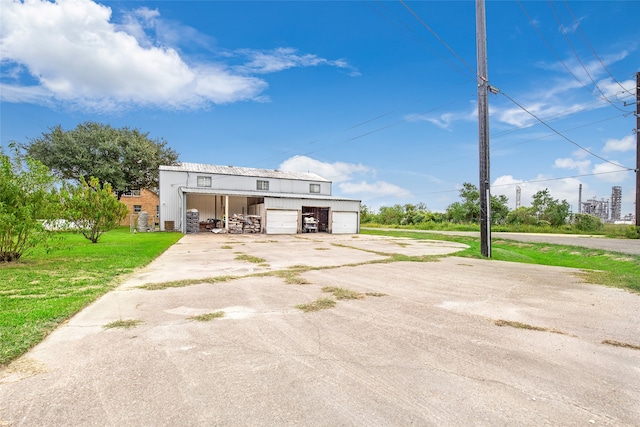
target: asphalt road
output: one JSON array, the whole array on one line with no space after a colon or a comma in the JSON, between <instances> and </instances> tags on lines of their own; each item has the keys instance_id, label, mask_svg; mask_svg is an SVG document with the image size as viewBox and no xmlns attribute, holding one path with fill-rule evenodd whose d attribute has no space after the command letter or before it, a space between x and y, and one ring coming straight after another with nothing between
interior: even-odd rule
<instances>
[{"instance_id":1,"label":"asphalt road","mask_svg":"<svg viewBox=\"0 0 640 427\"><path fill-rule=\"evenodd\" d=\"M525 242L545 243L554 244L584 247L629 254L640 255L640 239L615 239L597 236L559 234L527 233L500 232L492 232L492 239L504 239ZM480 232L441 231L433 230L406 230L406 231L430 233L480 237ZM399 231L403 230L388 228L383 228L383 230Z\"/></svg>"},{"instance_id":2,"label":"asphalt road","mask_svg":"<svg viewBox=\"0 0 640 427\"><path fill-rule=\"evenodd\" d=\"M0 426L453 426L586 426L640 426L640 296L626 291L583 283L575 270L450 256L429 262L389 261L389 253L408 257L454 253L462 247L456 243L369 236L306 235L300 236L222 235L204 234L186 236L152 263L129 277L122 285L79 313L19 360L0 371ZM324 287L339 287L361 293L360 299L337 300L334 308L305 313L295 306L331 296ZM307 284L287 284L286 275L254 275L278 272L300 265L315 267L298 275ZM195 279L192 285L152 291L139 287L146 283L162 283L178 279ZM130 329L103 327L116 320L136 320L141 323ZM225 317L198 322L191 317L221 311ZM237 258L242 254L265 259L257 264ZM231 276L217 283L205 278Z\"/></svg>"}]
</instances>

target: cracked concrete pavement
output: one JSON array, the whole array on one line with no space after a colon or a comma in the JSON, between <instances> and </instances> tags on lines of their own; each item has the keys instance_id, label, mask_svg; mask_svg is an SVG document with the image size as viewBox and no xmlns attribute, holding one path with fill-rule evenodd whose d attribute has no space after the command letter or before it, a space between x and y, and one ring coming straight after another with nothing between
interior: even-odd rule
<instances>
[{"instance_id":1,"label":"cracked concrete pavement","mask_svg":"<svg viewBox=\"0 0 640 427\"><path fill-rule=\"evenodd\" d=\"M451 256L428 262L383 262L391 253L411 256L452 254L461 248L460 244L373 236L344 236L321 234L286 236L189 234L148 266L133 274L120 286L75 316L22 358L0 372L0 426L102 425L106 426L283 425L381 425L566 425L640 426L640 350L603 344L607 340L640 346L640 296L621 290L583 283L568 269L462 258ZM331 295L321 291L324 286L338 286L358 292L386 294L338 301L334 308L305 314L294 306ZM308 285L287 285L282 277L254 275L298 265L326 268L301 272ZM194 285L156 290L139 289L139 285L194 278ZM138 327L104 329L104 325L119 319L140 319ZM190 320L191 316L223 310L226 316L206 322ZM539 327L535 330L496 325L497 319ZM235 279L216 283L198 282L201 278L236 275ZM241 253L265 259L262 264L235 259Z\"/></svg>"}]
</instances>

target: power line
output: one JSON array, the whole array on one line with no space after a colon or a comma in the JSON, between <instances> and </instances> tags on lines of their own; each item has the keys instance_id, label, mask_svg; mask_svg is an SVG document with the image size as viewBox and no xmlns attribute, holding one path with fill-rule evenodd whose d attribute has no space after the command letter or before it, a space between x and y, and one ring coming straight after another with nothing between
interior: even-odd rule
<instances>
[{"instance_id":1,"label":"power line","mask_svg":"<svg viewBox=\"0 0 640 427\"><path fill-rule=\"evenodd\" d=\"M546 127L556 134L585 152L607 163L630 170L634 170L633 168L629 168L613 162L594 153L572 140L563 134L552 127L540 118L503 92L501 90L500 93L524 111L533 117L539 122Z\"/></svg>"},{"instance_id":2,"label":"power line","mask_svg":"<svg viewBox=\"0 0 640 427\"><path fill-rule=\"evenodd\" d=\"M597 94L592 90L585 85L582 81L568 66L560 57L556 52L549 42L542 33L531 16L529 14L520 0L518 0L518 4L534 29L547 47L555 57L558 61L565 69L583 88L587 90L595 96L602 99L621 111L625 111L616 106L609 99L603 98Z\"/></svg>"},{"instance_id":3,"label":"power line","mask_svg":"<svg viewBox=\"0 0 640 427\"><path fill-rule=\"evenodd\" d=\"M625 89L623 85L616 79L602 60L597 53L587 37L581 26L579 22L576 18L574 14L567 1L568 0L564 0L565 5L576 25L576 28L579 30L585 41L596 58L614 82L618 84L623 90L623 91L631 93L629 90Z\"/></svg>"},{"instance_id":4,"label":"power line","mask_svg":"<svg viewBox=\"0 0 640 427\"><path fill-rule=\"evenodd\" d=\"M600 93L602 95L601 98L616 108L622 111L622 109L617 106L610 100L609 100L605 94L595 81L593 77L581 59L578 53L571 42L566 30L554 8L552 2L548 0L549 6L556 20L561 29L561 31L571 50L584 71L594 86Z\"/></svg>"},{"instance_id":5,"label":"power line","mask_svg":"<svg viewBox=\"0 0 640 427\"><path fill-rule=\"evenodd\" d=\"M390 21L392 25L402 31L406 32L416 39L418 44L430 53L437 57L447 65L465 77L467 75L458 67L431 47L428 43L427 40L418 33L406 23L402 19L396 18L400 25L387 15L388 8L381 1L377 0L375 1L380 7L384 8L385 11L379 10L367 3L367 5L382 17Z\"/></svg>"},{"instance_id":6,"label":"power line","mask_svg":"<svg viewBox=\"0 0 640 427\"><path fill-rule=\"evenodd\" d=\"M420 18L403 0L399 0L402 5L432 34L440 43L456 57L459 61L465 65L465 66L470 72L474 77L478 77L476 72L457 52L446 43L443 39Z\"/></svg>"},{"instance_id":7,"label":"power line","mask_svg":"<svg viewBox=\"0 0 640 427\"><path fill-rule=\"evenodd\" d=\"M504 187L517 186L525 184L531 184L545 182L558 181L575 178L581 178L602 175L625 172L623 171L607 171L605 172L591 173L568 176L553 178L547 178L528 180L505 184L493 184L491 188L500 187ZM448 190L443 190L428 192L415 193L414 196L421 196L443 194L452 193L456 193L460 191L460 189L450 189ZM380 199L385 197L389 197L389 195L383 195L385 196L370 197L369 200L373 200Z\"/></svg>"}]
</instances>

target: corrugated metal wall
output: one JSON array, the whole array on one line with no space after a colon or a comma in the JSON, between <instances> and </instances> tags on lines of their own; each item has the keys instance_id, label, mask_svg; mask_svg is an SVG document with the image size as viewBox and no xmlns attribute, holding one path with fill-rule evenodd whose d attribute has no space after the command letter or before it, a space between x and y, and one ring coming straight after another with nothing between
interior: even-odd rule
<instances>
[{"instance_id":1,"label":"corrugated metal wall","mask_svg":"<svg viewBox=\"0 0 640 427\"><path fill-rule=\"evenodd\" d=\"M160 224L161 230L165 230L164 225L166 221L174 222L176 229L181 230L183 223L183 200L181 187L187 184L186 174L181 172L167 171L160 171L159 180L160 216Z\"/></svg>"},{"instance_id":2,"label":"corrugated metal wall","mask_svg":"<svg viewBox=\"0 0 640 427\"><path fill-rule=\"evenodd\" d=\"M237 176L221 175L198 172L171 172L174 173L181 173L188 181L187 185L191 188L198 188L197 181L199 177L211 177L211 188L246 191L255 191L260 189L257 186L257 181L269 181L269 187L266 191L274 193L289 193L310 194L310 184L320 184L320 193L313 193L323 195L331 195L331 182L324 182L270 178L262 178L243 176ZM164 173L170 171L160 171Z\"/></svg>"},{"instance_id":3,"label":"corrugated metal wall","mask_svg":"<svg viewBox=\"0 0 640 427\"><path fill-rule=\"evenodd\" d=\"M304 199L282 198L275 198L265 197L264 200L266 209L276 209L297 210L301 210L303 206L314 207L327 207L334 211L355 212L359 212L360 208L360 201L338 200L326 200Z\"/></svg>"}]
</instances>

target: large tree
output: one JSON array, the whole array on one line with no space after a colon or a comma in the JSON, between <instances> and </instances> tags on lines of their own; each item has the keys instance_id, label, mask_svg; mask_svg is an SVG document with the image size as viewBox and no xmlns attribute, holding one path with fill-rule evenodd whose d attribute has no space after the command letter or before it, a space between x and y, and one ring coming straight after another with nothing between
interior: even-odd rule
<instances>
[{"instance_id":1,"label":"large tree","mask_svg":"<svg viewBox=\"0 0 640 427\"><path fill-rule=\"evenodd\" d=\"M479 223L480 217L480 200L478 187L470 183L464 182L460 191L461 202L455 202L448 206L446 210L446 215L449 220L458 223ZM496 196L491 195L491 224L503 223L509 211L508 206L508 198L503 195Z\"/></svg>"},{"instance_id":2,"label":"large tree","mask_svg":"<svg viewBox=\"0 0 640 427\"><path fill-rule=\"evenodd\" d=\"M548 189L544 190L541 190L534 194L531 209L532 214L539 220L546 221L553 226L560 226L565 224L570 211L570 204L565 200L560 201L552 197Z\"/></svg>"},{"instance_id":3,"label":"large tree","mask_svg":"<svg viewBox=\"0 0 640 427\"><path fill-rule=\"evenodd\" d=\"M148 133L144 133L137 129L124 128L114 128L109 125L93 122L85 122L70 130L64 130L60 125L22 145L28 156L38 160L49 167L54 174L65 180L73 180L80 183L83 178L86 182L93 176L99 180L100 185L111 184L118 198L131 189L158 187L158 166L163 165L172 165L177 163L178 153L167 146L167 142L162 139L150 139Z\"/></svg>"}]
</instances>

